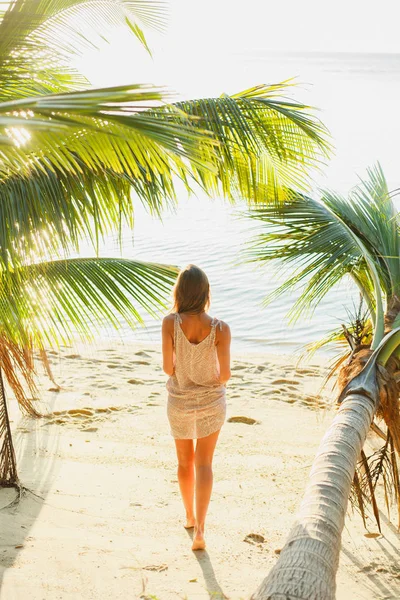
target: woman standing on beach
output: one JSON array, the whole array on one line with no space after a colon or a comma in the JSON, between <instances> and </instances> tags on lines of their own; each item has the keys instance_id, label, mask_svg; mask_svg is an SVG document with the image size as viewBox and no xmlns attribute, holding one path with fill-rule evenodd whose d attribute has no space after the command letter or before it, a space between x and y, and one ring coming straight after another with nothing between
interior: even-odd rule
<instances>
[{"instance_id":1,"label":"woman standing on beach","mask_svg":"<svg viewBox=\"0 0 400 600\"><path fill-rule=\"evenodd\" d=\"M186 528L194 528L192 551L205 549L204 526L213 484L212 460L219 433L224 422L226 413L225 386L230 377L230 346L231 336L229 326L225 323L209 316L207 312L210 301L210 287L206 274L198 267L190 265L179 274L174 290L174 312L163 319L162 330L163 370L170 376L167 383L168 397L168 417L175 442L178 461L178 480L186 514ZM196 513L194 513L194 497L196 504Z\"/></svg>"}]
</instances>

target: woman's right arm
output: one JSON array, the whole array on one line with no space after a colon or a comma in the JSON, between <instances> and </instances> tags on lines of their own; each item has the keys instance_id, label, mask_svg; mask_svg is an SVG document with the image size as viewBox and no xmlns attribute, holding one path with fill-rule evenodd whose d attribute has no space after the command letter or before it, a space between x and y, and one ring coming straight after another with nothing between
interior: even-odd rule
<instances>
[{"instance_id":1,"label":"woman's right arm","mask_svg":"<svg viewBox=\"0 0 400 600\"><path fill-rule=\"evenodd\" d=\"M217 334L216 345L217 353L220 369L220 375L219 377L220 383L225 384L229 380L231 376L230 361L230 354L231 334L229 326L225 323L221 321L222 329L218 327Z\"/></svg>"},{"instance_id":2,"label":"woman's right arm","mask_svg":"<svg viewBox=\"0 0 400 600\"><path fill-rule=\"evenodd\" d=\"M162 343L163 365L163 369L166 374L170 376L174 374L173 347L174 323L174 319L173 315L169 315L163 319L162 328Z\"/></svg>"}]
</instances>

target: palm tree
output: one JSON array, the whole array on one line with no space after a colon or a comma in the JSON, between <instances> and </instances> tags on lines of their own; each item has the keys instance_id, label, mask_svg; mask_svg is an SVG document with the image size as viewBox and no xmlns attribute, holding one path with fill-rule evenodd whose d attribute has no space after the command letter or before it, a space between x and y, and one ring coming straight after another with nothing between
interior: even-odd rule
<instances>
[{"instance_id":1,"label":"palm tree","mask_svg":"<svg viewBox=\"0 0 400 600\"><path fill-rule=\"evenodd\" d=\"M292 309L292 314L298 316L311 309L345 276L349 275L359 289L368 308L369 320L360 326L346 329L345 334L352 348L339 375L338 412L322 441L311 469L310 477L296 521L275 566L253 595L253 600L287 598L329 600L335 598L335 579L339 561L341 536L352 482L364 517L364 501L369 495L373 503L375 516L379 519L374 492L379 478L389 468L396 502L400 510L400 484L397 458L400 448L399 372L400 368L400 238L398 217L380 165L368 171L368 178L354 189L347 200L336 193L324 192L318 200L294 193L292 200L277 206L263 206L252 211L251 216L267 227L250 246L251 259L262 263L276 259L295 266L294 274L275 292L275 296L298 286L303 286L302 294ZM384 440L382 449L368 460L362 450L371 424ZM364 482L356 471L359 460ZM383 420L383 430L374 420Z\"/></svg>"},{"instance_id":2,"label":"palm tree","mask_svg":"<svg viewBox=\"0 0 400 600\"><path fill-rule=\"evenodd\" d=\"M72 258L78 253L82 239L88 239L97 252L100 240L110 231L117 231L120 239L123 224L133 227L134 203L137 198L156 214L176 199L175 180L183 180L188 190L199 184L208 194L222 194L230 200L240 197L255 200L268 194L283 200L288 186L304 187L310 167L317 166L330 154L325 129L304 105L280 97L291 83L256 87L239 95L172 104L168 92L154 86L137 84L103 89L90 89L84 78L70 67L67 56L92 43L93 34L107 35L109 23L124 22L147 50L142 26L162 27L163 18L162 5L148 0L10 0L0 12L0 366L24 411L35 416L40 414L30 397L35 396L34 355L36 350L51 376L45 348L69 342L77 334L84 340L92 339L99 322L105 321L118 328L121 318L133 326L141 321L141 310L157 313L176 275L176 268L119 258ZM0 383L0 485L18 485L18 480L2 379Z\"/></svg>"}]
</instances>

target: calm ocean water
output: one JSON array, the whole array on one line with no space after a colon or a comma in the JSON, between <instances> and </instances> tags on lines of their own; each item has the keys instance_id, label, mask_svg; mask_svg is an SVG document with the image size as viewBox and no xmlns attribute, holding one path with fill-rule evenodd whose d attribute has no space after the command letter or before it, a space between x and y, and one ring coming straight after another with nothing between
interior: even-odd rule
<instances>
[{"instance_id":1,"label":"calm ocean water","mask_svg":"<svg viewBox=\"0 0 400 600\"><path fill-rule=\"evenodd\" d=\"M345 281L326 297L311 317L290 325L286 316L295 299L289 293L267 307L262 306L264 297L283 280L278 265L259 268L241 264L243 244L254 234L254 223L238 218L239 207L230 206L219 199L211 201L205 197L189 198L183 190L176 211L164 213L163 223L147 214L141 205L137 206L133 248L128 243L124 244L124 255L140 259L183 266L191 262L201 266L208 274L212 288L212 304L210 313L229 322L232 330L234 351L295 353L305 344L318 339L347 319L347 311L359 298L350 281ZM261 82L274 83L295 76L302 84L292 92L293 97L319 108L319 115L332 134L336 150L333 158L316 180L316 185L345 193L365 172L366 167L380 160L392 189L400 186L398 146L400 138L400 116L396 108L400 87L400 55L344 54L268 54L254 52L237 57L237 79L224 82L226 91L236 91ZM133 331L123 330L125 339L159 341L160 320L146 319L146 327ZM112 251L113 243L109 239L108 250Z\"/></svg>"}]
</instances>

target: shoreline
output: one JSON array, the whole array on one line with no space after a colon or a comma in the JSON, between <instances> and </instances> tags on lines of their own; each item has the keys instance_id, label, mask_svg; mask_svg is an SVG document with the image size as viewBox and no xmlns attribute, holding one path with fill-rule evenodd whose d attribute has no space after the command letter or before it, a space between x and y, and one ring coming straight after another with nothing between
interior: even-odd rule
<instances>
[{"instance_id":1,"label":"shoreline","mask_svg":"<svg viewBox=\"0 0 400 600\"><path fill-rule=\"evenodd\" d=\"M12 398L9 402L20 480L37 495L27 493L16 508L0 511L2 553L0 600L25 600L28 587L31 600L55 599L154 598L160 600L226 598L237 600L247 598L269 572L293 522L316 449L333 416L328 390L316 401L326 371L320 358L296 368L285 355L235 353L227 396L227 418L242 416L256 423L226 422L221 432L214 463L214 487L207 524L207 552L192 553L190 536L183 527L183 512L177 484L175 452L166 415L166 378L161 369L159 346L146 343L117 343L106 339L100 344L61 349L58 354L50 354L54 377L62 387L60 392L49 391L55 385L41 377L42 408L47 407L54 415L35 420L20 415ZM346 517L338 579L337 600L366 600L400 597L400 567L397 556L400 538L395 527L383 519L383 537L379 536L372 518L368 520L371 537L367 537L359 514ZM1 507L14 497L13 490L0 490Z\"/></svg>"}]
</instances>

